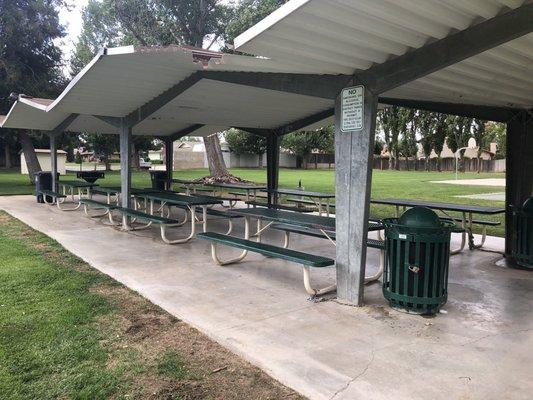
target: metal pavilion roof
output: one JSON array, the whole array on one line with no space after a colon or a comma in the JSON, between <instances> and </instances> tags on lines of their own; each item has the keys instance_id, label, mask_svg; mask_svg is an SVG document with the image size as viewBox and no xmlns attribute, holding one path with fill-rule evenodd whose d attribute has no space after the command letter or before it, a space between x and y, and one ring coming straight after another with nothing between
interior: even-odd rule
<instances>
[{"instance_id":1,"label":"metal pavilion roof","mask_svg":"<svg viewBox=\"0 0 533 400\"><path fill-rule=\"evenodd\" d=\"M300 72L292 64L254 57L225 54L186 47L173 46L163 48L127 47L104 49L75 77L56 100L39 99L21 95L0 126L6 128L52 130L72 113L80 115L65 128L69 132L118 133L115 126L95 116L124 117L175 85L185 82L200 71L282 72L287 73ZM300 95L205 79L199 79L180 94L134 127L133 134L163 136L171 135L197 125L192 135L203 136L234 126L264 129L275 128L307 116L333 108L333 100Z\"/></svg>"},{"instance_id":2,"label":"metal pavilion roof","mask_svg":"<svg viewBox=\"0 0 533 400\"><path fill-rule=\"evenodd\" d=\"M235 48L240 51L290 63L297 67L314 66L314 73L331 74L353 74L389 60L505 12L529 3L523 0L292 0L235 39ZM522 108L533 108L533 34L530 33L385 93L382 97Z\"/></svg>"}]
</instances>

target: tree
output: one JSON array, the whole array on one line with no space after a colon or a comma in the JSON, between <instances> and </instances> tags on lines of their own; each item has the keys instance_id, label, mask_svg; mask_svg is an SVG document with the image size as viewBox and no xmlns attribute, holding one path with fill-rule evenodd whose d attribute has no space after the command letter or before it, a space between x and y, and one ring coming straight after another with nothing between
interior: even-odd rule
<instances>
[{"instance_id":1,"label":"tree","mask_svg":"<svg viewBox=\"0 0 533 400\"><path fill-rule=\"evenodd\" d=\"M26 93L38 97L54 97L58 94L64 83L60 68L62 63L60 50L55 41L65 35L64 28L59 24L58 11L59 7L67 6L63 0L0 0L0 114L6 114L10 107L10 93ZM35 172L40 171L40 167L33 147L32 138L28 132L20 131L19 138L28 166L29 176L32 183ZM4 138L17 135L17 131L7 130L2 133ZM4 140L4 143L15 144L14 139Z\"/></svg>"},{"instance_id":2,"label":"tree","mask_svg":"<svg viewBox=\"0 0 533 400\"><path fill-rule=\"evenodd\" d=\"M319 131L305 131L293 132L283 136L281 143L281 147L291 151L294 154L302 161L303 167L305 169L307 168L309 157L313 150L324 148L325 136L320 129Z\"/></svg>"},{"instance_id":3,"label":"tree","mask_svg":"<svg viewBox=\"0 0 533 400\"><path fill-rule=\"evenodd\" d=\"M506 124L491 121L485 122L485 133L486 141L489 145L492 141L496 143L496 159L504 159L506 156Z\"/></svg>"},{"instance_id":4,"label":"tree","mask_svg":"<svg viewBox=\"0 0 533 400\"><path fill-rule=\"evenodd\" d=\"M92 58L100 47L132 44L150 46L154 45L163 46L173 44L210 48L214 43L223 38L226 26L233 16L233 8L220 0L103 0L101 3L95 0L91 0L83 13L83 29L73 57L72 70L75 73ZM221 151L218 135L212 135L204 140L211 175L215 177L229 176Z\"/></svg>"},{"instance_id":5,"label":"tree","mask_svg":"<svg viewBox=\"0 0 533 400\"><path fill-rule=\"evenodd\" d=\"M444 114L437 114L435 124L435 128L433 142L433 148L437 156L437 169L440 173L442 170L441 155L443 150L446 139L449 135L449 132L446 115Z\"/></svg>"},{"instance_id":6,"label":"tree","mask_svg":"<svg viewBox=\"0 0 533 400\"><path fill-rule=\"evenodd\" d=\"M453 116L449 115L446 119L446 123L451 131L451 135L448 135L447 144L450 149L455 155L459 149L467 146L469 138L471 137L471 132L473 120L472 118L463 117L459 116ZM460 152L457 162L459 165L459 169L463 170L463 152Z\"/></svg>"},{"instance_id":7,"label":"tree","mask_svg":"<svg viewBox=\"0 0 533 400\"><path fill-rule=\"evenodd\" d=\"M266 138L233 128L226 132L225 138L231 151L239 155L248 154L258 155L258 166L262 167L262 157L266 150Z\"/></svg>"},{"instance_id":8,"label":"tree","mask_svg":"<svg viewBox=\"0 0 533 400\"><path fill-rule=\"evenodd\" d=\"M401 135L401 139L398 146L399 150L399 153L405 157L406 165L406 169L409 170L409 159L415 157L418 152L417 141L416 136L418 120L418 115L417 110L411 109L403 109L400 114L399 127Z\"/></svg>"},{"instance_id":9,"label":"tree","mask_svg":"<svg viewBox=\"0 0 533 400\"><path fill-rule=\"evenodd\" d=\"M148 136L134 136L132 142L132 165L134 169L139 170L140 168L140 160L141 154L146 152L155 148L153 138Z\"/></svg>"},{"instance_id":10,"label":"tree","mask_svg":"<svg viewBox=\"0 0 533 400\"><path fill-rule=\"evenodd\" d=\"M472 132L473 136L476 141L478 149L477 150L477 173L481 173L481 156L482 150L486 145L485 140L486 142L485 131L485 122L478 119L473 119Z\"/></svg>"},{"instance_id":11,"label":"tree","mask_svg":"<svg viewBox=\"0 0 533 400\"><path fill-rule=\"evenodd\" d=\"M226 50L231 50L228 44L232 44L235 38L240 34L256 24L289 0L241 0L232 12L232 16L224 32L224 41L226 44Z\"/></svg>"},{"instance_id":12,"label":"tree","mask_svg":"<svg viewBox=\"0 0 533 400\"><path fill-rule=\"evenodd\" d=\"M119 150L119 135L99 134L82 134L82 139L85 143L87 149L94 151L95 157L99 159L105 166L106 171L111 170L109 160L111 155L115 152Z\"/></svg>"},{"instance_id":13,"label":"tree","mask_svg":"<svg viewBox=\"0 0 533 400\"><path fill-rule=\"evenodd\" d=\"M397 161L400 151L399 138L401 133L406 131L407 117L408 110L404 108L396 106L391 106L379 112L377 122L379 127L384 133L385 143L387 144L387 148L389 152L389 169L398 169L399 165Z\"/></svg>"},{"instance_id":14,"label":"tree","mask_svg":"<svg viewBox=\"0 0 533 400\"><path fill-rule=\"evenodd\" d=\"M432 150L435 144L436 136L435 138L436 118L436 114L431 112L425 111L419 111L419 128L421 137L420 141L425 159L425 170L429 172L429 162Z\"/></svg>"}]
</instances>

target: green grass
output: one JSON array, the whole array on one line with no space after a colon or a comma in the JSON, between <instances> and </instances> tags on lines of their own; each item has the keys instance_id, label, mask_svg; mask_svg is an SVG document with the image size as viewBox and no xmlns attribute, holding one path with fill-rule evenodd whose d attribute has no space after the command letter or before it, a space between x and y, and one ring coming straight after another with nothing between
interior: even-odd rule
<instances>
[{"instance_id":1,"label":"green grass","mask_svg":"<svg viewBox=\"0 0 533 400\"><path fill-rule=\"evenodd\" d=\"M502 207L505 203L486 200L476 200L456 197L454 196L483 193L500 192L504 189L497 187L475 186L450 185L430 183L432 181L455 179L455 174L450 172L407 172L374 170L372 184L372 198L391 198L414 199ZM335 172L331 170L314 170L280 169L279 187L296 187L300 179L306 190L329 192L335 192ZM33 189L27 182L27 177L18 174L0 172L0 194L32 193ZM266 183L266 171L262 169L232 169L231 173L251 181L262 183ZM151 186L149 172L134 172L132 178L132 184L136 187L144 187ZM201 177L208 174L207 169L195 169L174 172L174 177L188 179ZM494 178L505 178L503 173L462 173L458 178L463 179ZM393 207L379 206L372 206L372 215L376 217L392 216L394 211ZM108 172L105 179L98 182L102 185L120 185L120 172ZM489 234L503 236L505 227L501 226L488 229ZM504 215L482 218L504 222ZM69 174L67 179L71 179L75 176Z\"/></svg>"},{"instance_id":2,"label":"green grass","mask_svg":"<svg viewBox=\"0 0 533 400\"><path fill-rule=\"evenodd\" d=\"M37 234L30 243L17 239L24 230L20 223L1 223L0 228L0 325L0 391L2 399L53 399L57 398L90 399L104 399L120 392L120 388L124 381L124 368L106 369L108 353L99 342L99 333L93 321L98 317L111 312L111 307L102 296L90 292L89 288L107 282L103 276L88 272L82 273L72 269L81 264L79 260L46 237Z\"/></svg>"},{"instance_id":3,"label":"green grass","mask_svg":"<svg viewBox=\"0 0 533 400\"><path fill-rule=\"evenodd\" d=\"M246 363L183 322L168 314L145 299L92 268L66 250L53 240L0 211L0 400L55 399L119 400L132 399L166 400L171 399L275 398L299 398L295 393L279 384L258 369ZM213 372L216 367L222 367L217 374Z\"/></svg>"}]
</instances>

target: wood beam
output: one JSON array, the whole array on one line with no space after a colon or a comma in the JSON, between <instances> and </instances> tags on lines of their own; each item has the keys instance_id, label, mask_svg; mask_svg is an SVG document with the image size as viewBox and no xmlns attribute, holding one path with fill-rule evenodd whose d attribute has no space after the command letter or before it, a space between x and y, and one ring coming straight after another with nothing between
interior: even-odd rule
<instances>
[{"instance_id":1,"label":"wood beam","mask_svg":"<svg viewBox=\"0 0 533 400\"><path fill-rule=\"evenodd\" d=\"M94 115L92 116L98 119L117 128L121 128L122 124L123 123L122 118L118 117L106 116Z\"/></svg>"},{"instance_id":2,"label":"wood beam","mask_svg":"<svg viewBox=\"0 0 533 400\"><path fill-rule=\"evenodd\" d=\"M233 128L238 129L252 134L255 135L267 138L275 131L270 129L259 128L239 127L235 127Z\"/></svg>"},{"instance_id":3,"label":"wood beam","mask_svg":"<svg viewBox=\"0 0 533 400\"><path fill-rule=\"evenodd\" d=\"M193 86L203 78L200 72L196 72L165 91L129 114L124 119L126 124L133 127L144 120L184 92Z\"/></svg>"},{"instance_id":4,"label":"wood beam","mask_svg":"<svg viewBox=\"0 0 533 400\"><path fill-rule=\"evenodd\" d=\"M174 141L177 140L182 137L189 135L195 131L205 126L204 124L195 124L176 132L168 136L169 137Z\"/></svg>"},{"instance_id":5,"label":"wood beam","mask_svg":"<svg viewBox=\"0 0 533 400\"><path fill-rule=\"evenodd\" d=\"M58 188L57 169L58 171L57 162L57 137L58 133L54 132L49 134L50 148L51 166L52 182L52 186L51 191L57 192ZM56 201L60 201L57 198Z\"/></svg>"},{"instance_id":6,"label":"wood beam","mask_svg":"<svg viewBox=\"0 0 533 400\"><path fill-rule=\"evenodd\" d=\"M173 170L173 155L174 157L173 148L173 142L172 138L168 137L164 139L165 147L165 161L167 176L167 180L166 184L167 190L171 190L172 186Z\"/></svg>"},{"instance_id":7,"label":"wood beam","mask_svg":"<svg viewBox=\"0 0 533 400\"><path fill-rule=\"evenodd\" d=\"M301 95L330 99L334 99L343 88L351 84L353 77L348 75L330 75L308 74L274 73L248 72L210 71L204 71L201 73L203 78L227 83L236 84L277 91Z\"/></svg>"},{"instance_id":8,"label":"wood beam","mask_svg":"<svg viewBox=\"0 0 533 400\"><path fill-rule=\"evenodd\" d=\"M400 56L384 63L376 65L356 75L357 79L363 82L371 83L377 94L385 92L481 53L502 44L525 35L533 31L533 3L529 3L463 30Z\"/></svg>"},{"instance_id":9,"label":"wood beam","mask_svg":"<svg viewBox=\"0 0 533 400\"><path fill-rule=\"evenodd\" d=\"M284 135L292 132L300 130L308 126L321 121L334 115L335 113L335 108L331 108L301 119L276 129L280 135Z\"/></svg>"},{"instance_id":10,"label":"wood beam","mask_svg":"<svg viewBox=\"0 0 533 400\"><path fill-rule=\"evenodd\" d=\"M361 130L351 130L343 132L341 128L342 100L342 93L337 97L335 112L335 135L336 205L336 259L337 281L337 295L339 300L345 303L361 306L363 303L368 227L374 142L377 107L377 98L369 88L363 88L364 98L363 125Z\"/></svg>"},{"instance_id":11,"label":"wood beam","mask_svg":"<svg viewBox=\"0 0 533 400\"><path fill-rule=\"evenodd\" d=\"M521 206L525 200L533 195L533 117L527 111L523 111L510 120L507 125L506 166L506 236L505 253L509 257L512 253L515 237L515 231L513 228L512 207Z\"/></svg>"},{"instance_id":12,"label":"wood beam","mask_svg":"<svg viewBox=\"0 0 533 400\"><path fill-rule=\"evenodd\" d=\"M380 97L378 102L381 104L393 105L410 108L461 116L499 122L507 122L520 110L512 108L485 106L469 104L449 103L403 99Z\"/></svg>"},{"instance_id":13,"label":"wood beam","mask_svg":"<svg viewBox=\"0 0 533 400\"><path fill-rule=\"evenodd\" d=\"M68 127L79 115L80 114L74 113L73 113L68 116L51 131L52 132L56 134L59 134L64 132Z\"/></svg>"},{"instance_id":14,"label":"wood beam","mask_svg":"<svg viewBox=\"0 0 533 400\"><path fill-rule=\"evenodd\" d=\"M123 121L120 131L120 163L121 169L120 173L121 177L121 192L120 196L121 200L121 206L125 208L131 208L131 167L132 145L132 127L128 125ZM129 229L129 218L124 215L122 221L123 229Z\"/></svg>"},{"instance_id":15,"label":"wood beam","mask_svg":"<svg viewBox=\"0 0 533 400\"><path fill-rule=\"evenodd\" d=\"M277 203L278 196L271 192L278 188L279 176L279 167L280 145L280 138L274 131L267 138L267 187L268 191L267 195L269 208L273 204Z\"/></svg>"}]
</instances>

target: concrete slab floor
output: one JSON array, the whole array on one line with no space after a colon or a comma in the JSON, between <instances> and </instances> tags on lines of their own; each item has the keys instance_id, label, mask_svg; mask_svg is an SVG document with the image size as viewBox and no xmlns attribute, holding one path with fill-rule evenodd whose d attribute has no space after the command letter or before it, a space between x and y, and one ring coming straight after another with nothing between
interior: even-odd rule
<instances>
[{"instance_id":1,"label":"concrete slab floor","mask_svg":"<svg viewBox=\"0 0 533 400\"><path fill-rule=\"evenodd\" d=\"M334 299L316 303L308 300L302 285L301 268L296 265L252 254L242 264L223 267L213 266L208 243L194 240L187 244L170 246L162 243L156 229L131 233L121 232L84 217L82 212L63 212L54 207L37 204L31 196L0 197L0 208L54 239L96 268L118 280L261 368L283 383L313 399L531 399L533 354L533 273L496 266L500 256L493 253L466 250L463 254L452 257L448 301L444 313L430 319L390 310L382 295L379 283L368 286L365 294L366 306L359 308L337 304ZM326 240L294 236L292 248L333 256L335 248ZM317 286L334 282L334 268L312 272ZM369 273L377 268L379 252L369 249ZM488 238L487 248L503 249L503 239ZM266 243L281 243L283 237L277 232L267 234ZM212 220L209 228L222 233L226 226L225 222ZM242 225L238 224L236 234L242 234ZM175 230L184 235L186 227ZM227 249L224 253L235 254L235 250Z\"/></svg>"}]
</instances>

